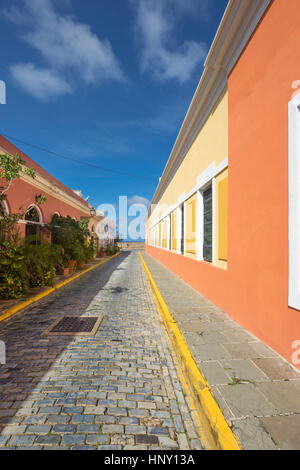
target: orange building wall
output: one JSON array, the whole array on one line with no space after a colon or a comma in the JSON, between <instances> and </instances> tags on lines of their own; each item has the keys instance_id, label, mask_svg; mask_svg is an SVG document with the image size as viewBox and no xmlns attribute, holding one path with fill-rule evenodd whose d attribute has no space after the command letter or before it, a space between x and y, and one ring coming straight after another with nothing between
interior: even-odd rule
<instances>
[{"instance_id":1,"label":"orange building wall","mask_svg":"<svg viewBox=\"0 0 300 470\"><path fill-rule=\"evenodd\" d=\"M75 208L47 193L20 179L14 181L10 189L7 193L7 202L10 212L17 213L21 205L24 211L31 205L33 204L37 205L35 200L35 196L41 194L45 194L47 198L46 203L39 205L39 207L43 217L43 222L47 223L51 222L52 217L55 212L59 212L61 216L68 216L75 217L78 221L82 217L87 217L86 213Z\"/></svg>"},{"instance_id":2,"label":"orange building wall","mask_svg":"<svg viewBox=\"0 0 300 470\"><path fill-rule=\"evenodd\" d=\"M292 83L300 77L300 15L299 0L274 0L270 6L228 79L229 119L228 219L228 264L227 271L215 267L205 262L200 262L159 249L147 246L147 251L163 264L224 310L238 322L291 362L293 341L300 340L300 312L288 307L288 103L293 95Z\"/></svg>"},{"instance_id":3,"label":"orange building wall","mask_svg":"<svg viewBox=\"0 0 300 470\"><path fill-rule=\"evenodd\" d=\"M235 288L235 293L232 299L228 301L230 312L235 318L290 361L292 353L291 345L293 341L300 338L300 312L288 307L288 103L293 95L292 83L299 78L300 48L300 17L299 0L274 0L249 44L229 78L229 212L229 264L230 282Z\"/></svg>"}]
</instances>

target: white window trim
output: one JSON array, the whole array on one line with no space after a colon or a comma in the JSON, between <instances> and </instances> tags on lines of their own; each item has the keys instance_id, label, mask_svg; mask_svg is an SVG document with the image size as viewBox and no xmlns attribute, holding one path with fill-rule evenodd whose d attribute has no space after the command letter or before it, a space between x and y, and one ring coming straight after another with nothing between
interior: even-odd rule
<instances>
[{"instance_id":1,"label":"white window trim","mask_svg":"<svg viewBox=\"0 0 300 470\"><path fill-rule=\"evenodd\" d=\"M181 219L182 207L193 194L197 193L196 231L196 259L199 261L204 261L203 254L203 193L210 185L212 188L212 209L213 213L212 228L212 258L211 265L215 265L215 237L216 219L217 215L215 211L216 206L215 195L216 176L226 169L228 166L228 158L219 165L215 168L213 163L207 167L197 179L197 185L190 191L186 194L182 193L178 198L177 204L168 208L168 211L155 223L148 229L158 228L160 223L162 223L162 242L160 248L164 249L163 244L163 230L164 224L163 222L166 216L168 221L167 228L168 232L170 228L170 221L171 213L177 211L178 216L177 225L177 238L178 244L176 253L185 255L185 246L184 248L184 253L181 253L181 239L182 235L181 230ZM186 210L184 216L184 226L186 226ZM166 250L170 251L171 249L168 242L168 246Z\"/></svg>"},{"instance_id":2,"label":"white window trim","mask_svg":"<svg viewBox=\"0 0 300 470\"><path fill-rule=\"evenodd\" d=\"M9 215L9 210L7 202L4 200L0 202L1 205L4 210L4 212L6 216Z\"/></svg>"},{"instance_id":3,"label":"white window trim","mask_svg":"<svg viewBox=\"0 0 300 470\"><path fill-rule=\"evenodd\" d=\"M197 208L196 229L197 231L196 238L197 260L200 261L204 261L214 265L214 261L215 231L215 216L216 218L215 209L215 178L213 177L204 183L202 187L198 190L197 195ZM212 222L212 262L205 261L203 255L204 233L204 215L203 194L210 186L212 190L212 211L213 215Z\"/></svg>"},{"instance_id":4,"label":"white window trim","mask_svg":"<svg viewBox=\"0 0 300 470\"><path fill-rule=\"evenodd\" d=\"M183 211L184 209L183 216L183 226L184 228L181 241L181 245L183 245L183 249L184 250L180 249L181 254L185 256L186 254L186 241L185 243L186 237L186 225L187 216L186 218L187 213L186 208L186 200L182 203Z\"/></svg>"},{"instance_id":5,"label":"white window trim","mask_svg":"<svg viewBox=\"0 0 300 470\"><path fill-rule=\"evenodd\" d=\"M212 163L198 176L197 180L197 184L187 193L183 193L179 196L176 204L172 206L169 206L167 211L154 223L148 229L154 228L153 227L158 224L167 216L178 208L194 194L199 190L201 190L205 185L213 180L216 176L227 168L228 168L228 157L215 168L214 163Z\"/></svg>"},{"instance_id":6,"label":"white window trim","mask_svg":"<svg viewBox=\"0 0 300 470\"><path fill-rule=\"evenodd\" d=\"M27 213L30 209L34 208L37 210L39 217L39 222L28 221L24 219L18 221L18 223L25 224L39 225L43 227L45 225L43 221L43 218L42 213L40 209L37 205L33 204L31 204L26 210Z\"/></svg>"},{"instance_id":7,"label":"white window trim","mask_svg":"<svg viewBox=\"0 0 300 470\"><path fill-rule=\"evenodd\" d=\"M299 186L300 178L300 93L290 101L288 106L289 128L289 290L288 305L296 309L300 310L300 184Z\"/></svg>"},{"instance_id":8,"label":"white window trim","mask_svg":"<svg viewBox=\"0 0 300 470\"><path fill-rule=\"evenodd\" d=\"M182 206L180 205L177 209L178 213L177 222L177 253L180 254L181 254L181 246L182 228Z\"/></svg>"},{"instance_id":9,"label":"white window trim","mask_svg":"<svg viewBox=\"0 0 300 470\"><path fill-rule=\"evenodd\" d=\"M169 213L168 220L168 250L171 251L172 249L172 240L171 227L172 229L171 224L171 219L172 215L170 214Z\"/></svg>"},{"instance_id":10,"label":"white window trim","mask_svg":"<svg viewBox=\"0 0 300 470\"><path fill-rule=\"evenodd\" d=\"M212 257L211 264L215 266L215 254L216 256L215 249L215 239L216 217L217 217L216 206L215 194L216 190L216 178L214 177L211 182L212 192Z\"/></svg>"},{"instance_id":11,"label":"white window trim","mask_svg":"<svg viewBox=\"0 0 300 470\"><path fill-rule=\"evenodd\" d=\"M197 199L196 226L196 242L197 260L199 261L203 261L203 240L204 236L203 229L203 219L204 215L203 200L203 192L199 190L197 192Z\"/></svg>"}]
</instances>

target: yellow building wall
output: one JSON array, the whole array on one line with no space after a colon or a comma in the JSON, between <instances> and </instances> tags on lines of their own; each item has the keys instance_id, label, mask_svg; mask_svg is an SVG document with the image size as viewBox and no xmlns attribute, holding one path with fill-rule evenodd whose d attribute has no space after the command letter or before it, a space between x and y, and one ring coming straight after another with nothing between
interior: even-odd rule
<instances>
[{"instance_id":1,"label":"yellow building wall","mask_svg":"<svg viewBox=\"0 0 300 470\"><path fill-rule=\"evenodd\" d=\"M156 202L156 206L153 211L149 219L149 226L151 226L159 220L160 216L167 208L177 203L179 196L183 193L187 193L197 184L197 178L212 162L217 166L228 157L228 93L226 87L214 107L202 128L192 144L180 166L176 172L172 180L166 189L160 200Z\"/></svg>"}]
</instances>

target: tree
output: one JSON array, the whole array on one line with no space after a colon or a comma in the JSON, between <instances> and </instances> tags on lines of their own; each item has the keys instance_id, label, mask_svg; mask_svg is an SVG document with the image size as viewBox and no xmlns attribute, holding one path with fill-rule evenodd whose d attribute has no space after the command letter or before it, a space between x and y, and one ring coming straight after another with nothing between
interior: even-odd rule
<instances>
[{"instance_id":1,"label":"tree","mask_svg":"<svg viewBox=\"0 0 300 470\"><path fill-rule=\"evenodd\" d=\"M6 233L12 232L15 227L17 222L23 217L24 213L19 213L5 214L4 208L1 202L6 199L6 194L12 185L13 181L20 178L22 171L34 179L36 175L35 169L26 167L26 162L17 154L12 156L7 153L3 153L5 154L0 154L0 179L1 183L0 188L0 220L1 230Z\"/></svg>"},{"instance_id":2,"label":"tree","mask_svg":"<svg viewBox=\"0 0 300 470\"><path fill-rule=\"evenodd\" d=\"M6 194L10 188L12 184L15 179L19 179L22 171L33 178L35 178L36 174L35 169L26 167L26 162L17 154L14 156L12 156L7 153L3 154L0 154L0 175L2 179L4 186L0 186L0 201L6 200Z\"/></svg>"}]
</instances>

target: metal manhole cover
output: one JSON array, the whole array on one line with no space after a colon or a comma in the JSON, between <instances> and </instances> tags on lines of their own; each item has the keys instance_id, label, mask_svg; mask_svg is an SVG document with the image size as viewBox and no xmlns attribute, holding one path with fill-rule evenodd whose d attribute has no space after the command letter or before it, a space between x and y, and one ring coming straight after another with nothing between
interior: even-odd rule
<instances>
[{"instance_id":1,"label":"metal manhole cover","mask_svg":"<svg viewBox=\"0 0 300 470\"><path fill-rule=\"evenodd\" d=\"M55 321L41 336L48 335L94 335L98 329L101 322L103 318L102 316L98 317L82 316L62 316Z\"/></svg>"}]
</instances>

